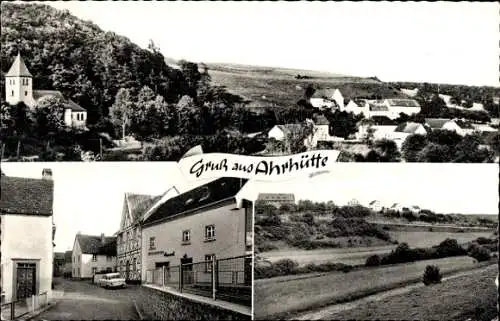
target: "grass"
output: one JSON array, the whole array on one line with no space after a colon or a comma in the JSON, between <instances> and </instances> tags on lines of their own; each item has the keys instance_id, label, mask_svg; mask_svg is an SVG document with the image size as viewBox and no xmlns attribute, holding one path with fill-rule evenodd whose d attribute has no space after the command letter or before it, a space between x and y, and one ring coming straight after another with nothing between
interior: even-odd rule
<instances>
[{"instance_id":1,"label":"grass","mask_svg":"<svg viewBox=\"0 0 500 321\"><path fill-rule=\"evenodd\" d=\"M425 320L453 320L461 321L469 319L491 321L496 315L496 306L497 290L494 283L494 279L498 271L494 265L471 275L462 276L445 281L440 284L416 289L404 295L388 297L382 300L360 305L358 307L328 316L329 319L344 320L350 319L357 320L375 319L384 320L400 320L404 319Z\"/></svg>"},{"instance_id":2,"label":"grass","mask_svg":"<svg viewBox=\"0 0 500 321\"><path fill-rule=\"evenodd\" d=\"M419 261L411 263L356 270L349 273L335 272L323 274L313 273L309 279L302 275L295 279L290 277L285 280L278 278L256 280L254 286L255 318L280 318L296 313L338 303L346 302L382 291L400 287L411 283L420 282L426 265L437 265L444 275L457 271L471 268L478 266L471 257L452 257L443 259Z\"/></svg>"},{"instance_id":3,"label":"grass","mask_svg":"<svg viewBox=\"0 0 500 321\"><path fill-rule=\"evenodd\" d=\"M408 231L388 231L392 238L396 240L400 243L406 242L410 247L431 247L437 245L443 241L448 238L455 239L457 240L459 244L467 243L480 237L485 237L487 238L491 236L492 232L472 232L462 233L444 232Z\"/></svg>"},{"instance_id":4,"label":"grass","mask_svg":"<svg viewBox=\"0 0 500 321\"><path fill-rule=\"evenodd\" d=\"M248 100L257 101L264 107L288 107L295 106L298 100L301 99L305 91L305 87L309 84L323 88L339 88L345 97L358 96L366 96L377 95L387 97L400 97L403 95L398 91L391 88L386 84L369 78L349 77L345 77L337 75L327 75L318 77L316 72L309 72L313 74L313 79L295 79L294 77L297 73L308 75L307 71L299 71L283 69L269 68L258 69L250 67L233 68L219 67L214 69L209 70L213 83L217 85L224 86L231 92L239 95Z\"/></svg>"}]
</instances>

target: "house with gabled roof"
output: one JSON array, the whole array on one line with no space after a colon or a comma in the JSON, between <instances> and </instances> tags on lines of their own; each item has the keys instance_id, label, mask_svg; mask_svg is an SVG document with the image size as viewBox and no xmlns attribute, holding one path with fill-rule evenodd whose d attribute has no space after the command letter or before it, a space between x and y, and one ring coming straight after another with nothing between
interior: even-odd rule
<instances>
[{"instance_id":1,"label":"house with gabled roof","mask_svg":"<svg viewBox=\"0 0 500 321\"><path fill-rule=\"evenodd\" d=\"M11 67L5 76L5 91L7 104L15 105L21 102L25 103L29 108L34 108L42 101L51 97L56 97L62 100L65 109L63 118L66 126L76 128L85 129L87 117L87 110L65 96L60 91L54 90L39 90L33 89L33 78L19 52Z\"/></svg>"},{"instance_id":2,"label":"house with gabled roof","mask_svg":"<svg viewBox=\"0 0 500 321\"><path fill-rule=\"evenodd\" d=\"M475 130L474 126L469 122L457 119L430 118L425 118L425 125L431 130L445 130L454 131L458 134L462 136L469 135L467 134L472 134Z\"/></svg>"},{"instance_id":3,"label":"house with gabled roof","mask_svg":"<svg viewBox=\"0 0 500 321\"><path fill-rule=\"evenodd\" d=\"M64 277L70 277L72 273L72 251L70 250L64 252L64 262L63 273Z\"/></svg>"},{"instance_id":4,"label":"house with gabled roof","mask_svg":"<svg viewBox=\"0 0 500 321\"><path fill-rule=\"evenodd\" d=\"M295 194L291 193L259 193L257 197L257 201L272 205L278 208L279 208L284 204L296 204Z\"/></svg>"},{"instance_id":5,"label":"house with gabled roof","mask_svg":"<svg viewBox=\"0 0 500 321\"><path fill-rule=\"evenodd\" d=\"M0 264L0 281L1 295L3 302L12 302L25 299L46 292L50 299L52 294L53 260L53 252L55 229L53 217L54 183L49 170L44 169L41 179L14 177L2 175L0 179Z\"/></svg>"},{"instance_id":6,"label":"house with gabled roof","mask_svg":"<svg viewBox=\"0 0 500 321\"><path fill-rule=\"evenodd\" d=\"M371 210L375 212L379 212L383 210L384 208L381 203L381 202L377 200L372 200L368 205L368 206Z\"/></svg>"},{"instance_id":7,"label":"house with gabled roof","mask_svg":"<svg viewBox=\"0 0 500 321\"><path fill-rule=\"evenodd\" d=\"M141 261L142 255L141 248L142 244L141 240L141 229L140 222L144 215L154 204L160 200L161 196L156 196L125 193L122 210L122 216L119 230L117 234L117 270L128 283L140 283L141 279Z\"/></svg>"},{"instance_id":8,"label":"house with gabled roof","mask_svg":"<svg viewBox=\"0 0 500 321\"><path fill-rule=\"evenodd\" d=\"M342 94L339 89L324 88L326 89L317 89L310 98L310 102L313 107L321 109L332 109L332 108L336 109L344 107L344 98Z\"/></svg>"},{"instance_id":9,"label":"house with gabled roof","mask_svg":"<svg viewBox=\"0 0 500 321\"><path fill-rule=\"evenodd\" d=\"M218 259L243 256L252 253L253 228L252 223L252 202L236 196L247 180L236 178L220 178L170 198L157 207L142 220L142 281L148 281L147 272L159 268L168 268L182 264L210 261L215 257ZM251 285L251 270L240 280Z\"/></svg>"},{"instance_id":10,"label":"house with gabled roof","mask_svg":"<svg viewBox=\"0 0 500 321\"><path fill-rule=\"evenodd\" d=\"M91 279L96 273L112 272L116 271L116 237L106 237L103 233L99 236L89 235L85 235L78 233L75 238L72 253L72 277L79 279Z\"/></svg>"}]
</instances>

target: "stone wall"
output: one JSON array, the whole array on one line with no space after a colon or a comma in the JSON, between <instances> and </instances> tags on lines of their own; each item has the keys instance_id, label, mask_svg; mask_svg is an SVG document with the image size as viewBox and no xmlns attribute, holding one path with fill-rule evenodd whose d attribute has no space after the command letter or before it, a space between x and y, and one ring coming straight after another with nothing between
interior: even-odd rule
<instances>
[{"instance_id":1,"label":"stone wall","mask_svg":"<svg viewBox=\"0 0 500 321\"><path fill-rule=\"evenodd\" d=\"M196 301L158 290L143 286L137 287L137 295L135 299L137 308L142 315L142 319L155 320L251 320L251 316L240 313L208 304Z\"/></svg>"}]
</instances>

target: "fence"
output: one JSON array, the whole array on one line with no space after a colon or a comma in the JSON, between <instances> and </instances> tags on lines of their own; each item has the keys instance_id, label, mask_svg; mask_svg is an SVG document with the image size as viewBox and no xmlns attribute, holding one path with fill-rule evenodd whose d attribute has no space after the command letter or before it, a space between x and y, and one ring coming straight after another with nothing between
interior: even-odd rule
<instances>
[{"instance_id":1,"label":"fence","mask_svg":"<svg viewBox=\"0 0 500 321\"><path fill-rule=\"evenodd\" d=\"M152 270L147 270L146 277L146 283L164 286L183 292L191 293L209 297L215 300L221 300L251 306L251 297L252 255L247 256L243 256L190 263L183 264L179 266L157 268Z\"/></svg>"},{"instance_id":2,"label":"fence","mask_svg":"<svg viewBox=\"0 0 500 321\"><path fill-rule=\"evenodd\" d=\"M48 305L49 301L47 292L44 292L37 295L33 295L30 297L7 303L1 304L1 320L12 320L33 312L47 305Z\"/></svg>"}]
</instances>

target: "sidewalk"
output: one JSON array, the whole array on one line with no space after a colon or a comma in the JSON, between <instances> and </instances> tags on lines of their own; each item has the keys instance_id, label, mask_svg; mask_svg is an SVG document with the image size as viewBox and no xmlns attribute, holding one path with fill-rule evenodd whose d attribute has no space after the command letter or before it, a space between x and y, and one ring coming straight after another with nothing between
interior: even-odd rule
<instances>
[{"instance_id":1,"label":"sidewalk","mask_svg":"<svg viewBox=\"0 0 500 321\"><path fill-rule=\"evenodd\" d=\"M23 321L32 319L40 314L56 305L61 297L65 294L63 290L52 290L52 300L47 305L43 306L32 312L29 311L27 304L23 302L16 304L15 309L15 320ZM3 307L0 316L2 320L10 320L10 315L11 311L10 306L6 307Z\"/></svg>"}]
</instances>

